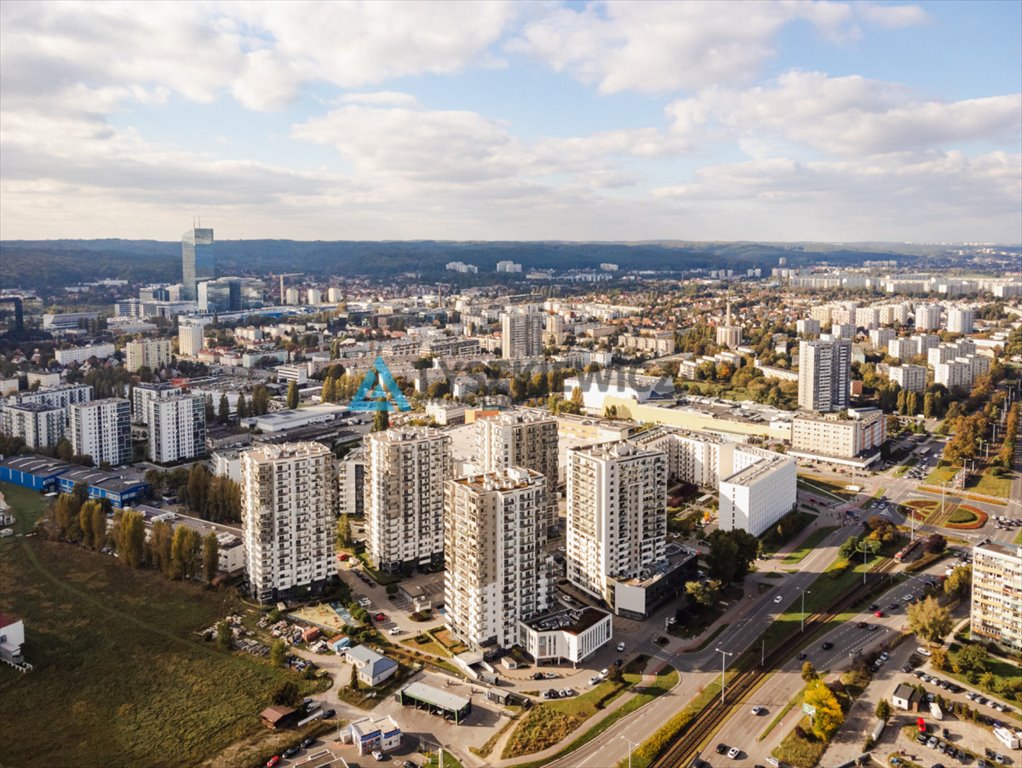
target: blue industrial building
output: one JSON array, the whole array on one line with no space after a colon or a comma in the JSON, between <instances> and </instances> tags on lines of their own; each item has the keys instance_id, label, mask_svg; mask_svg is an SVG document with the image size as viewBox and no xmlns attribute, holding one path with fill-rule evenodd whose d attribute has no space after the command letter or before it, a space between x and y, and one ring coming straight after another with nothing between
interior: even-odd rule
<instances>
[{"instance_id":1,"label":"blue industrial building","mask_svg":"<svg viewBox=\"0 0 1022 768\"><path fill-rule=\"evenodd\" d=\"M0 480L41 492L71 493L78 482L87 485L89 499L108 499L114 508L120 509L142 499L148 498L151 488L144 481L93 468L87 468L57 460L33 455L20 455L0 461Z\"/></svg>"}]
</instances>

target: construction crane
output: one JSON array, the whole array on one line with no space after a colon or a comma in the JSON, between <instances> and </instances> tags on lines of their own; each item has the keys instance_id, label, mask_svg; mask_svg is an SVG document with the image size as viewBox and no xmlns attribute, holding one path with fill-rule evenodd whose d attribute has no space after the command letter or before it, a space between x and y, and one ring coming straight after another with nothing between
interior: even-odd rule
<instances>
[{"instance_id":1,"label":"construction crane","mask_svg":"<svg viewBox=\"0 0 1022 768\"><path fill-rule=\"evenodd\" d=\"M279 278L279 283L280 293L279 291L280 304L282 307L285 303L285 296L284 279L288 277L303 276L305 273L284 273L280 274L271 274L271 277L275 277Z\"/></svg>"}]
</instances>

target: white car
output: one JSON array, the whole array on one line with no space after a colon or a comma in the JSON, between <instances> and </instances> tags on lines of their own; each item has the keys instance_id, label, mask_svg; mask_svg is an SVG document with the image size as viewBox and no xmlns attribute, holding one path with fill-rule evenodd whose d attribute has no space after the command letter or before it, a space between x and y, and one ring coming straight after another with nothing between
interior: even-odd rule
<instances>
[{"instance_id":1,"label":"white car","mask_svg":"<svg viewBox=\"0 0 1022 768\"><path fill-rule=\"evenodd\" d=\"M395 636L401 634L402 634L403 630L397 627L393 627L395 628L391 628L388 632L391 636Z\"/></svg>"},{"instance_id":2,"label":"white car","mask_svg":"<svg viewBox=\"0 0 1022 768\"><path fill-rule=\"evenodd\" d=\"M766 710L761 706L757 705L752 707L751 712L754 715L760 715Z\"/></svg>"},{"instance_id":3,"label":"white car","mask_svg":"<svg viewBox=\"0 0 1022 768\"><path fill-rule=\"evenodd\" d=\"M732 747L728 752L728 757L731 759L737 759L740 754L740 750L736 747Z\"/></svg>"},{"instance_id":4,"label":"white car","mask_svg":"<svg viewBox=\"0 0 1022 768\"><path fill-rule=\"evenodd\" d=\"M376 761L383 761L384 757L383 753L379 750L373 750L372 755Z\"/></svg>"},{"instance_id":5,"label":"white car","mask_svg":"<svg viewBox=\"0 0 1022 768\"><path fill-rule=\"evenodd\" d=\"M777 595L774 599L774 604L782 602L783 598L783 596L781 595Z\"/></svg>"},{"instance_id":6,"label":"white car","mask_svg":"<svg viewBox=\"0 0 1022 768\"><path fill-rule=\"evenodd\" d=\"M616 647L618 652L623 652L625 649L625 643L623 642L619 642Z\"/></svg>"},{"instance_id":7,"label":"white car","mask_svg":"<svg viewBox=\"0 0 1022 768\"><path fill-rule=\"evenodd\" d=\"M922 646L916 648L916 653L924 657L929 657L932 655L930 650Z\"/></svg>"}]
</instances>

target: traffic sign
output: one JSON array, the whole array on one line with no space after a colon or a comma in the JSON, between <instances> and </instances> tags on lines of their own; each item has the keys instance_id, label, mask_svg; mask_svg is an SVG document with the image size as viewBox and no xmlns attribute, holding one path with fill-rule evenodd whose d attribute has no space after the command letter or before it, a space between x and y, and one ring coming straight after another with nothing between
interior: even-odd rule
<instances>
[{"instance_id":1,"label":"traffic sign","mask_svg":"<svg viewBox=\"0 0 1022 768\"><path fill-rule=\"evenodd\" d=\"M808 716L813 717L816 713L816 708L812 705L807 703L803 703L802 708L803 712Z\"/></svg>"}]
</instances>

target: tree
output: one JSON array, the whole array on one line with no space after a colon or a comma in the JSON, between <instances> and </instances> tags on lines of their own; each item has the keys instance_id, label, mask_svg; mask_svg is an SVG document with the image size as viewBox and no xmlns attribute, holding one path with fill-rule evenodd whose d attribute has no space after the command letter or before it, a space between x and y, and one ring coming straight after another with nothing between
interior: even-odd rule
<instances>
[{"instance_id":1,"label":"tree","mask_svg":"<svg viewBox=\"0 0 1022 768\"><path fill-rule=\"evenodd\" d=\"M389 429L389 411L385 409L374 411L373 423L371 429L372 432L381 432Z\"/></svg>"},{"instance_id":2,"label":"tree","mask_svg":"<svg viewBox=\"0 0 1022 768\"><path fill-rule=\"evenodd\" d=\"M959 673L964 672L982 673L986 671L988 657L988 653L985 647L979 643L970 643L964 645L959 651L955 659L955 671Z\"/></svg>"},{"instance_id":3,"label":"tree","mask_svg":"<svg viewBox=\"0 0 1022 768\"><path fill-rule=\"evenodd\" d=\"M96 503L92 510L91 521L93 545L96 549L100 549L106 546L107 538L107 522L108 518L107 513L101 504Z\"/></svg>"},{"instance_id":4,"label":"tree","mask_svg":"<svg viewBox=\"0 0 1022 768\"><path fill-rule=\"evenodd\" d=\"M296 706L301 700L301 691L295 680L287 680L281 684L273 694L272 700L275 705L288 706ZM283 650L283 642L278 640L282 648ZM272 659L272 647L271 649L271 661Z\"/></svg>"},{"instance_id":5,"label":"tree","mask_svg":"<svg viewBox=\"0 0 1022 768\"><path fill-rule=\"evenodd\" d=\"M212 581L216 576L218 571L219 555L219 545L217 537L215 533L211 531L203 538L203 555L202 560L203 574L203 578L207 583Z\"/></svg>"},{"instance_id":6,"label":"tree","mask_svg":"<svg viewBox=\"0 0 1022 768\"><path fill-rule=\"evenodd\" d=\"M230 626L228 622L224 620L219 622L216 626L216 639L218 648L223 651L230 651L232 644L232 635Z\"/></svg>"},{"instance_id":7,"label":"tree","mask_svg":"<svg viewBox=\"0 0 1022 768\"><path fill-rule=\"evenodd\" d=\"M878 718L885 721L888 720L891 714L891 708L887 698L880 698L876 707L875 713Z\"/></svg>"},{"instance_id":8,"label":"tree","mask_svg":"<svg viewBox=\"0 0 1022 768\"><path fill-rule=\"evenodd\" d=\"M173 532L172 526L166 521L158 521L153 524L150 537L150 548L153 565L168 579L172 574L172 561L171 556Z\"/></svg>"},{"instance_id":9,"label":"tree","mask_svg":"<svg viewBox=\"0 0 1022 768\"><path fill-rule=\"evenodd\" d=\"M82 533L82 543L89 548L94 548L92 523L91 518L94 505L99 506L94 502L90 501L83 505L79 512L79 528Z\"/></svg>"},{"instance_id":10,"label":"tree","mask_svg":"<svg viewBox=\"0 0 1022 768\"><path fill-rule=\"evenodd\" d=\"M970 593L971 587L971 566L959 566L953 570L944 582L943 587L945 594L963 597Z\"/></svg>"},{"instance_id":11,"label":"tree","mask_svg":"<svg viewBox=\"0 0 1022 768\"><path fill-rule=\"evenodd\" d=\"M191 510L201 515L206 507L211 481L211 476L209 472L202 464L196 463L190 469L187 482L188 494L188 502Z\"/></svg>"},{"instance_id":12,"label":"tree","mask_svg":"<svg viewBox=\"0 0 1022 768\"><path fill-rule=\"evenodd\" d=\"M212 423L215 416L214 408L212 399L212 395L206 394L204 400L205 420L207 424Z\"/></svg>"},{"instance_id":13,"label":"tree","mask_svg":"<svg viewBox=\"0 0 1022 768\"><path fill-rule=\"evenodd\" d=\"M58 441L55 449L56 457L64 461L70 461L74 454L73 448L71 443L66 437L61 437Z\"/></svg>"},{"instance_id":14,"label":"tree","mask_svg":"<svg viewBox=\"0 0 1022 768\"><path fill-rule=\"evenodd\" d=\"M252 415L256 416L265 414L267 412L270 398L268 389L264 385L260 384L253 391L251 406L250 411Z\"/></svg>"},{"instance_id":15,"label":"tree","mask_svg":"<svg viewBox=\"0 0 1022 768\"><path fill-rule=\"evenodd\" d=\"M136 569L142 567L145 538L144 518L142 513L131 510L121 512L117 529L117 548L121 561Z\"/></svg>"},{"instance_id":16,"label":"tree","mask_svg":"<svg viewBox=\"0 0 1022 768\"><path fill-rule=\"evenodd\" d=\"M244 393L239 394L239 395L236 407L237 415L239 419L248 417L248 408Z\"/></svg>"},{"instance_id":17,"label":"tree","mask_svg":"<svg viewBox=\"0 0 1022 768\"><path fill-rule=\"evenodd\" d=\"M300 401L300 396L297 382L293 380L290 381L287 389L286 400L287 407L290 409L297 409Z\"/></svg>"},{"instance_id":18,"label":"tree","mask_svg":"<svg viewBox=\"0 0 1022 768\"><path fill-rule=\"evenodd\" d=\"M912 631L924 639L935 644L941 643L943 639L952 629L952 619L950 611L939 603L935 597L931 596L908 606L909 625Z\"/></svg>"},{"instance_id":19,"label":"tree","mask_svg":"<svg viewBox=\"0 0 1022 768\"><path fill-rule=\"evenodd\" d=\"M228 423L230 415L230 410L229 401L226 392L220 396L218 407L218 414L217 416L219 423L224 424Z\"/></svg>"},{"instance_id":20,"label":"tree","mask_svg":"<svg viewBox=\"0 0 1022 768\"><path fill-rule=\"evenodd\" d=\"M189 556L189 529L182 525L174 529L171 544L170 577L175 580L180 580L188 576L193 568Z\"/></svg>"},{"instance_id":21,"label":"tree","mask_svg":"<svg viewBox=\"0 0 1022 768\"><path fill-rule=\"evenodd\" d=\"M584 404L584 398L580 387L576 386L572 390L570 402L571 402L572 406L578 409L576 413L580 412Z\"/></svg>"},{"instance_id":22,"label":"tree","mask_svg":"<svg viewBox=\"0 0 1022 768\"><path fill-rule=\"evenodd\" d=\"M946 649L942 647L931 649L930 663L933 668L940 671L946 671L948 668L948 657Z\"/></svg>"},{"instance_id":23,"label":"tree","mask_svg":"<svg viewBox=\"0 0 1022 768\"><path fill-rule=\"evenodd\" d=\"M721 531L715 531L710 537L710 549L706 557L710 576L724 584L729 584L734 581L737 570L738 547L734 540L728 536L719 534L725 534Z\"/></svg>"},{"instance_id":24,"label":"tree","mask_svg":"<svg viewBox=\"0 0 1022 768\"><path fill-rule=\"evenodd\" d=\"M337 398L336 395L336 381L334 377L330 375L327 375L322 386L321 397L321 401L325 403L330 402L335 402Z\"/></svg>"},{"instance_id":25,"label":"tree","mask_svg":"<svg viewBox=\"0 0 1022 768\"><path fill-rule=\"evenodd\" d=\"M351 533L350 524L347 511L338 518L336 533L336 544L338 548L348 547L351 540Z\"/></svg>"},{"instance_id":26,"label":"tree","mask_svg":"<svg viewBox=\"0 0 1022 768\"><path fill-rule=\"evenodd\" d=\"M270 650L270 664L276 667L282 667L286 658L286 650L284 642L282 639L277 639L272 643Z\"/></svg>"},{"instance_id":27,"label":"tree","mask_svg":"<svg viewBox=\"0 0 1022 768\"><path fill-rule=\"evenodd\" d=\"M710 607L716 604L719 598L721 583L715 580L707 580L706 582L694 581L685 582L685 593L699 606L705 608Z\"/></svg>"},{"instance_id":28,"label":"tree","mask_svg":"<svg viewBox=\"0 0 1022 768\"><path fill-rule=\"evenodd\" d=\"M936 414L935 403L935 397L934 393L928 392L924 395L923 406L923 416L928 419L934 418Z\"/></svg>"},{"instance_id":29,"label":"tree","mask_svg":"<svg viewBox=\"0 0 1022 768\"><path fill-rule=\"evenodd\" d=\"M802 679L808 683L809 682L818 679L818 674L812 662L808 660L803 662L801 673Z\"/></svg>"},{"instance_id":30,"label":"tree","mask_svg":"<svg viewBox=\"0 0 1022 768\"><path fill-rule=\"evenodd\" d=\"M923 547L926 552L933 553L937 553L941 552L946 548L947 542L945 537L939 534L935 533L928 536L923 543Z\"/></svg>"},{"instance_id":31,"label":"tree","mask_svg":"<svg viewBox=\"0 0 1022 768\"><path fill-rule=\"evenodd\" d=\"M816 709L812 719L811 731L821 740L826 742L835 731L840 727L844 720L844 715L840 705L834 693L819 678L808 682L805 690L803 701Z\"/></svg>"}]
</instances>

